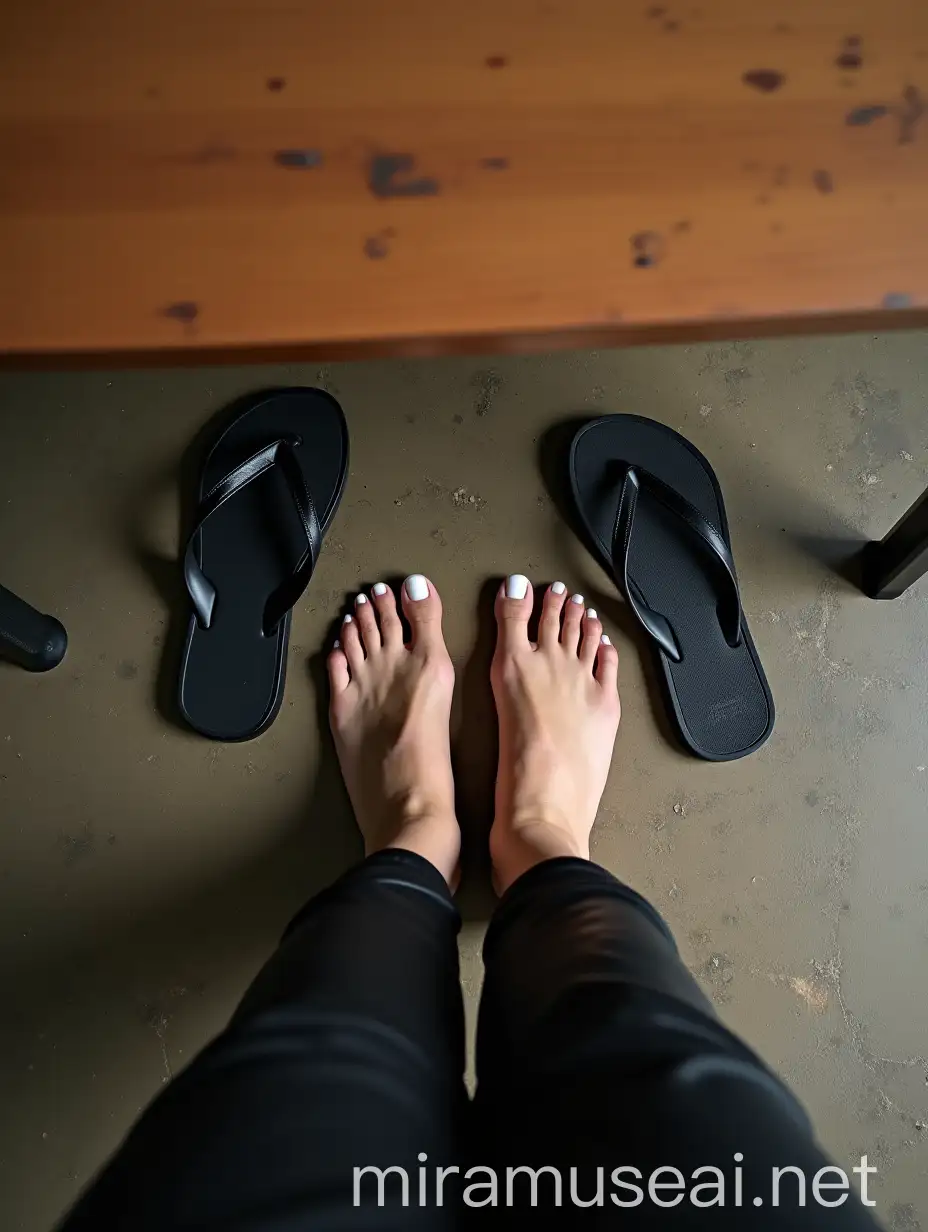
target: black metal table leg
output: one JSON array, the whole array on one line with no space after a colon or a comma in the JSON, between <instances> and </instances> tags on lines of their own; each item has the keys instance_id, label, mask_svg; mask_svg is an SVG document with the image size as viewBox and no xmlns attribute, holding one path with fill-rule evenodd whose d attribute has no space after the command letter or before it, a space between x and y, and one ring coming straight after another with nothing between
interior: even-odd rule
<instances>
[{"instance_id":1,"label":"black metal table leg","mask_svg":"<svg viewBox=\"0 0 928 1232\"><path fill-rule=\"evenodd\" d=\"M898 597L912 584L928 572L928 491L925 491L881 542L870 542L864 549L861 563L863 589L871 597L877 599L892 599Z\"/></svg>"},{"instance_id":2,"label":"black metal table leg","mask_svg":"<svg viewBox=\"0 0 928 1232\"><path fill-rule=\"evenodd\" d=\"M61 662L67 647L67 634L62 624L54 617L42 614L12 592L0 585L0 657L7 658L30 671L40 672L49 670Z\"/></svg>"}]
</instances>

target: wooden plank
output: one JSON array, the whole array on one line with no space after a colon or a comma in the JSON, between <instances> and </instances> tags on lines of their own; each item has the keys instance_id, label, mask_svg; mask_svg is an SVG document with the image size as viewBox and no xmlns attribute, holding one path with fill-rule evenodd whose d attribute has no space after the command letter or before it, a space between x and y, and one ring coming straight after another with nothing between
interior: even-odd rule
<instances>
[{"instance_id":1,"label":"wooden plank","mask_svg":"<svg viewBox=\"0 0 928 1232\"><path fill-rule=\"evenodd\" d=\"M88 10L61 0L36 0L8 15L0 64L0 351L8 354L290 346L416 345L434 351L476 337L622 337L672 330L739 332L751 322L909 322L928 311L928 7L911 0L778 0L769 7L732 0L668 0L660 5L617 0L476 0L465 9L435 0L345 0L336 6L299 0L99 0Z\"/></svg>"}]
</instances>

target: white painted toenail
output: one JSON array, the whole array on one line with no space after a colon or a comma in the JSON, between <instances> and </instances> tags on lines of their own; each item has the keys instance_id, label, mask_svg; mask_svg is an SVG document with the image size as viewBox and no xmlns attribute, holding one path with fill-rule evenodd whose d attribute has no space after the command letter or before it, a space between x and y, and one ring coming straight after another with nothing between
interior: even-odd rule
<instances>
[{"instance_id":1,"label":"white painted toenail","mask_svg":"<svg viewBox=\"0 0 928 1232\"><path fill-rule=\"evenodd\" d=\"M509 599L520 600L524 599L527 593L529 585L529 581L526 576L519 574L514 574L507 577L506 588L506 597Z\"/></svg>"},{"instance_id":2,"label":"white painted toenail","mask_svg":"<svg viewBox=\"0 0 928 1232\"><path fill-rule=\"evenodd\" d=\"M584 602L584 597L580 594L575 594L571 596L571 601L574 605L583 606Z\"/></svg>"},{"instance_id":3,"label":"white painted toenail","mask_svg":"<svg viewBox=\"0 0 928 1232\"><path fill-rule=\"evenodd\" d=\"M404 585L409 599L415 601L420 601L429 597L429 587L427 579L422 575L415 574L407 577Z\"/></svg>"},{"instance_id":4,"label":"white painted toenail","mask_svg":"<svg viewBox=\"0 0 928 1232\"><path fill-rule=\"evenodd\" d=\"M595 609L591 607L587 609L586 615L589 620L597 620L597 613Z\"/></svg>"},{"instance_id":5,"label":"white painted toenail","mask_svg":"<svg viewBox=\"0 0 928 1232\"><path fill-rule=\"evenodd\" d=\"M560 581L554 581L551 586L551 590L554 594L559 595L563 594L565 592L566 588L565 584Z\"/></svg>"},{"instance_id":6,"label":"white painted toenail","mask_svg":"<svg viewBox=\"0 0 928 1232\"><path fill-rule=\"evenodd\" d=\"M603 634L601 638L601 643L604 645L609 646L611 645L611 641L608 635Z\"/></svg>"},{"instance_id":7,"label":"white painted toenail","mask_svg":"<svg viewBox=\"0 0 928 1232\"><path fill-rule=\"evenodd\" d=\"M356 601L357 604L360 605L366 604L368 601L365 595L362 593L357 596Z\"/></svg>"},{"instance_id":8,"label":"white painted toenail","mask_svg":"<svg viewBox=\"0 0 928 1232\"><path fill-rule=\"evenodd\" d=\"M351 615L349 614L344 616L343 624L347 624L351 623L353 619Z\"/></svg>"},{"instance_id":9,"label":"white painted toenail","mask_svg":"<svg viewBox=\"0 0 928 1232\"><path fill-rule=\"evenodd\" d=\"M385 595L388 589L385 583L379 582L373 586L372 590L374 595L379 597Z\"/></svg>"}]
</instances>

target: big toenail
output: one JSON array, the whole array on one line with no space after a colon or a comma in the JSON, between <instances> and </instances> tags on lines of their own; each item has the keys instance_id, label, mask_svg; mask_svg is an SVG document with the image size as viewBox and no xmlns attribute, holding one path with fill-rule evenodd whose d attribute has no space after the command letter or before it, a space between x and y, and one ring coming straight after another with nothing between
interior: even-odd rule
<instances>
[{"instance_id":1,"label":"big toenail","mask_svg":"<svg viewBox=\"0 0 928 1232\"><path fill-rule=\"evenodd\" d=\"M567 588L564 583L560 581L556 581L552 583L551 588L552 593L559 595L563 594Z\"/></svg>"},{"instance_id":2,"label":"big toenail","mask_svg":"<svg viewBox=\"0 0 928 1232\"><path fill-rule=\"evenodd\" d=\"M429 585L427 579L422 575L415 574L407 577L404 585L409 599L413 601L420 601L428 598L429 594Z\"/></svg>"},{"instance_id":3,"label":"big toenail","mask_svg":"<svg viewBox=\"0 0 928 1232\"><path fill-rule=\"evenodd\" d=\"M385 583L379 582L373 586L372 590L374 595L379 597L385 595L388 589Z\"/></svg>"},{"instance_id":4,"label":"big toenail","mask_svg":"<svg viewBox=\"0 0 928 1232\"><path fill-rule=\"evenodd\" d=\"M572 603L579 606L583 606L584 602L584 597L580 594L574 594L571 598Z\"/></svg>"},{"instance_id":5,"label":"big toenail","mask_svg":"<svg viewBox=\"0 0 928 1232\"><path fill-rule=\"evenodd\" d=\"M525 575L518 574L514 574L507 577L506 588L506 597L509 599L520 600L524 599L528 591L529 581Z\"/></svg>"},{"instance_id":6,"label":"big toenail","mask_svg":"<svg viewBox=\"0 0 928 1232\"><path fill-rule=\"evenodd\" d=\"M357 595L356 602L359 606L367 603L368 601L364 593Z\"/></svg>"},{"instance_id":7,"label":"big toenail","mask_svg":"<svg viewBox=\"0 0 928 1232\"><path fill-rule=\"evenodd\" d=\"M597 613L595 609L591 607L586 610L586 615L589 620L597 620Z\"/></svg>"}]
</instances>

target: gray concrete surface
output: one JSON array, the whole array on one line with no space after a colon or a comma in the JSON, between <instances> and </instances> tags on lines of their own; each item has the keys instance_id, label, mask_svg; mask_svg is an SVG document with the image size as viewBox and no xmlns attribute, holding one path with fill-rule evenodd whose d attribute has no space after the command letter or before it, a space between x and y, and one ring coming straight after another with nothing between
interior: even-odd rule
<instances>
[{"instance_id":1,"label":"gray concrete surface","mask_svg":"<svg viewBox=\"0 0 928 1232\"><path fill-rule=\"evenodd\" d=\"M493 749L487 683L486 581L517 569L540 581L561 577L596 603L621 651L624 721L593 848L597 859L656 901L723 1016L787 1078L812 1111L826 1145L846 1167L866 1151L878 1167L878 1216L895 1232L928 1230L928 585L889 605L864 600L831 567L855 540L881 535L928 482L928 343L921 333L486 359L0 376L0 579L67 623L71 641L65 664L45 678L0 665L0 972L2 976L0 1223L5 1229L45 1230L118 1142L140 1109L224 1022L293 910L356 856L358 846L324 725L318 653L358 584L425 570L444 593L449 645L461 673L454 727L465 825L479 832L491 790ZM285 708L259 741L221 747L180 729L162 712L173 683L173 642L185 607L177 586L178 464L196 429L235 394L270 383L322 383L344 402L352 432L351 480L311 589L295 614ZM550 427L567 416L625 410L650 415L684 431L714 461L726 495L747 612L777 701L778 726L758 755L731 765L700 764L671 745L641 649L606 578L568 531L543 481L537 452ZM480 984L480 943L488 900L470 881L461 951L471 1022Z\"/></svg>"}]
</instances>

